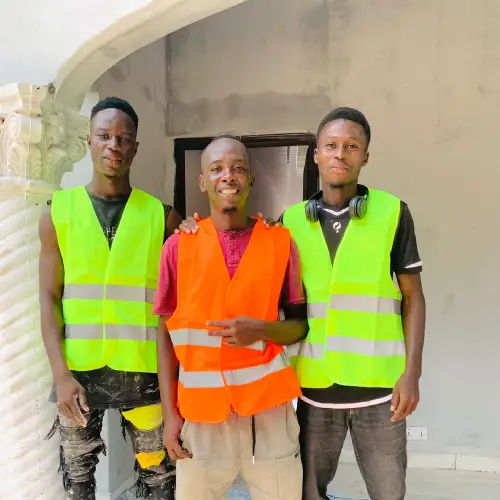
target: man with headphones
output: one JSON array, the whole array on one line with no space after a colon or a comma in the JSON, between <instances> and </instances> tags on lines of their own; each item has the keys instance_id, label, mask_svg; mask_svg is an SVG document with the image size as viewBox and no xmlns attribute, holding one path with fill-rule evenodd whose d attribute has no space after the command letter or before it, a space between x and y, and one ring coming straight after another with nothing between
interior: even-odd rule
<instances>
[{"instance_id":1,"label":"man with headphones","mask_svg":"<svg viewBox=\"0 0 500 500\"><path fill-rule=\"evenodd\" d=\"M315 160L318 166L323 189L309 200L290 207L279 219L290 231L299 249L302 274L307 296L309 331L306 340L289 347L288 353L302 387L297 409L300 426L300 441L303 470L303 500L328 500L327 487L334 478L346 436L350 432L357 461L372 500L404 500L407 459L406 419L418 406L425 323L425 302L420 277L422 265L417 246L413 220L407 205L393 195L357 184L361 169L368 164L371 131L365 116L356 109L342 107L331 111L318 126ZM180 224L179 229L186 233L197 233L197 214ZM274 221L267 219L266 224L273 225ZM394 275L399 286L394 286Z\"/></svg>"},{"instance_id":2,"label":"man with headphones","mask_svg":"<svg viewBox=\"0 0 500 500\"><path fill-rule=\"evenodd\" d=\"M370 127L362 112L351 108L338 108L327 115L318 126L315 156L324 189L309 200L290 207L282 216L282 222L290 231L299 249L304 283L308 302L309 334L304 341L291 347L288 352L303 389L297 410L301 431L300 435L301 453L304 471L303 500L327 499L327 487L334 477L347 432L350 432L357 461L371 498L378 500L400 500L404 499L407 461L406 419L418 405L425 323L425 302L420 277L422 266L417 247L413 221L407 205L393 195L357 184L360 172L369 160ZM395 274L399 287L393 283Z\"/></svg>"}]
</instances>

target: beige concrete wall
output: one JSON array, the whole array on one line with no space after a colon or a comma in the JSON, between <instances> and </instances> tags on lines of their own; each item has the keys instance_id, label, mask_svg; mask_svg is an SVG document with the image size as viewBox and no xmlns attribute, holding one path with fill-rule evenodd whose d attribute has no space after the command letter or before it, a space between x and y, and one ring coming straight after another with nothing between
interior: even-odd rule
<instances>
[{"instance_id":1,"label":"beige concrete wall","mask_svg":"<svg viewBox=\"0 0 500 500\"><path fill-rule=\"evenodd\" d=\"M497 126L500 104L500 2L492 0L387 0L378 3L360 0L253 0L168 36L169 135L199 135L233 132L243 134L313 130L322 116L336 105L351 105L364 110L373 127L372 158L361 179L371 186L388 190L407 201L414 215L424 267L423 279L429 308L421 407L410 420L410 425L428 426L429 441L410 445L417 452L454 453L500 456L500 430L496 422L500 404L497 387L500 344L497 298L500 273L495 266L498 242L495 213L500 147Z\"/></svg>"}]
</instances>

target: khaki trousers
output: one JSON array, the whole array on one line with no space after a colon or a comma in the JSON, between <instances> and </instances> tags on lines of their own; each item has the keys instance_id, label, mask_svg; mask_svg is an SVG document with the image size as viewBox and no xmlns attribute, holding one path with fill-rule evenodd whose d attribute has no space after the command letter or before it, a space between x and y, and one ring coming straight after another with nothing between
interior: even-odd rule
<instances>
[{"instance_id":1,"label":"khaki trousers","mask_svg":"<svg viewBox=\"0 0 500 500\"><path fill-rule=\"evenodd\" d=\"M299 445L299 427L292 402L254 415L255 435L255 462L252 455L253 444L252 417L241 417L233 411L225 422L214 424L185 422L180 437L184 447L193 454L193 458L177 461L177 477L176 500L224 500L234 480L241 474L250 491L252 500L301 500L302 492L302 470Z\"/></svg>"}]
</instances>

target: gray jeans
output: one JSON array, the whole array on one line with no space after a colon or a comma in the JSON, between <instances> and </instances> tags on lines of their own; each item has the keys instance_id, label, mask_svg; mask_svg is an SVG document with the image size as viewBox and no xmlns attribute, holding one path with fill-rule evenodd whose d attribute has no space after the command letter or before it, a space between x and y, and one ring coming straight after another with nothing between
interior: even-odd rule
<instances>
[{"instance_id":1,"label":"gray jeans","mask_svg":"<svg viewBox=\"0 0 500 500\"><path fill-rule=\"evenodd\" d=\"M300 427L300 440L303 469L303 500L328 500L327 487L334 477L348 429L350 432L357 461L371 500L403 500L406 492L407 444L405 421L393 423L389 420L393 415L390 410L391 402L365 408L342 410L319 408L299 400L297 410Z\"/></svg>"}]
</instances>

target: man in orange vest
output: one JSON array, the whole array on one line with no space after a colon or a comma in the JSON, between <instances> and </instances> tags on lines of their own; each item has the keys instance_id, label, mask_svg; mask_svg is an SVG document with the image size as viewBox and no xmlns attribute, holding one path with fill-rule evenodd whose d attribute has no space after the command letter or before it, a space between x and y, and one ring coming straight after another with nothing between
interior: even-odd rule
<instances>
[{"instance_id":1,"label":"man in orange vest","mask_svg":"<svg viewBox=\"0 0 500 500\"><path fill-rule=\"evenodd\" d=\"M161 398L165 417L164 443L171 458L177 460L177 500L224 500L234 480L241 474L250 490L253 500L301 500L302 476L298 437L299 429L292 403L300 394L299 385L282 346L291 344L305 337L307 330L307 313L302 285L298 252L287 229L280 227L266 228L260 219L247 217L247 198L254 184L248 152L243 144L234 138L220 137L212 142L203 153L199 187L210 196L211 217L201 222L196 237L177 234L168 239L163 250L154 312L161 316L158 338L158 362ZM277 321L280 308L284 312L286 321Z\"/></svg>"}]
</instances>

